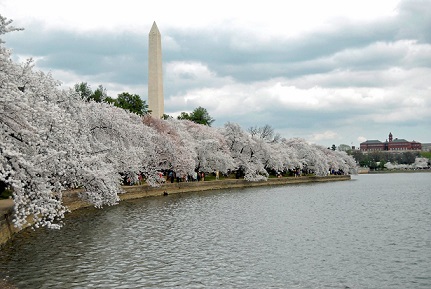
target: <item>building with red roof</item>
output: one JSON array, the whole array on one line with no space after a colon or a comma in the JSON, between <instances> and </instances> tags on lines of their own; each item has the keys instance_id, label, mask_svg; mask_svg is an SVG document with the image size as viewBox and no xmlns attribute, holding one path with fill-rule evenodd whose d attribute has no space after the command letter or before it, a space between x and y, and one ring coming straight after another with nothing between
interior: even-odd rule
<instances>
[{"instance_id":1,"label":"building with red roof","mask_svg":"<svg viewBox=\"0 0 431 289\"><path fill-rule=\"evenodd\" d=\"M364 152L377 151L408 151L412 150L419 151L423 148L422 147L421 143L414 141L410 142L404 139L399 139L397 138L393 139L392 133L389 133L389 141L382 142L378 140L368 140L360 144L360 150Z\"/></svg>"}]
</instances>

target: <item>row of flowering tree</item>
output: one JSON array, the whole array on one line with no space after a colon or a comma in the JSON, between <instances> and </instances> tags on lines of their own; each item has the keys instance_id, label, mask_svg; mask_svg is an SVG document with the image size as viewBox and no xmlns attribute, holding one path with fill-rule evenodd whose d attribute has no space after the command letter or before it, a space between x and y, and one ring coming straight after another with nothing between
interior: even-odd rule
<instances>
[{"instance_id":1,"label":"row of flowering tree","mask_svg":"<svg viewBox=\"0 0 431 289\"><path fill-rule=\"evenodd\" d=\"M326 175L331 168L348 172L355 168L354 160L342 152L332 151L320 146L310 144L300 139L269 141L243 130L238 124L228 123L222 128L214 128L185 120L162 120L146 116L142 117L104 102L86 101L73 89L60 89L59 83L51 75L35 70L31 60L21 64L11 60L11 52L0 43L0 181L12 187L14 203L14 225L21 228L31 222L37 227L59 228L67 209L62 201L62 194L66 189L81 187L85 192L80 196L98 207L117 204L121 190L122 177L135 178L141 173L149 185L157 185L158 172L162 170L172 170L179 174L191 174L197 170L210 173L216 171L224 173L241 169L246 180L255 181L267 179L269 170L282 171L298 168L312 168L316 175ZM6 18L0 16L0 35L16 30Z\"/></svg>"}]
</instances>

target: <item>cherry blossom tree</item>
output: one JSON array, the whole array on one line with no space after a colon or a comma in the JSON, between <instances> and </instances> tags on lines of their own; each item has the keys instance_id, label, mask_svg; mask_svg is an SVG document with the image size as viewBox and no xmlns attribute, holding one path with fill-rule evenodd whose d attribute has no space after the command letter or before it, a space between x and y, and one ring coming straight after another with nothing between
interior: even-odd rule
<instances>
[{"instance_id":1,"label":"cherry blossom tree","mask_svg":"<svg viewBox=\"0 0 431 289\"><path fill-rule=\"evenodd\" d=\"M154 118L150 116L144 116L144 124L156 130L159 136L153 140L156 142L156 153L163 159L160 163L160 169L173 170L179 176L184 176L193 173L195 168L195 151L192 143L192 139L187 131L178 128L178 121L171 119L163 120Z\"/></svg>"},{"instance_id":2,"label":"cherry blossom tree","mask_svg":"<svg viewBox=\"0 0 431 289\"><path fill-rule=\"evenodd\" d=\"M195 169L209 173L217 171L224 173L226 173L234 168L234 163L228 149L227 144L223 136L218 129L205 125L198 124L188 120L171 120L172 122L176 122L180 131L187 131L189 135L188 138L193 142L189 145L195 149Z\"/></svg>"},{"instance_id":3,"label":"cherry blossom tree","mask_svg":"<svg viewBox=\"0 0 431 289\"><path fill-rule=\"evenodd\" d=\"M62 191L73 188L83 188L84 192L79 196L98 207L117 204L120 195L123 191L121 185L124 177L134 181L138 181L138 175L143 175L148 185L158 186L158 172L162 170L174 170L180 177L198 170L209 173L217 171L224 173L235 170L243 173L245 180L258 181L266 180L271 170L282 171L297 169L309 169L319 176L327 175L332 169L353 173L356 165L352 157L343 152L329 150L321 146L309 144L303 139L282 139L269 128L245 131L237 124L228 122L223 128L214 128L187 120L165 119L155 119L149 115L141 116L106 103L83 99L75 89L63 90L52 76L36 70L31 59L21 64L14 63L11 59L11 52L4 47L0 38L0 181L13 187L14 211L14 224L20 228L32 222L35 227L44 226L58 229L67 210L62 201ZM12 27L10 21L0 15L0 35L20 29Z\"/></svg>"},{"instance_id":4,"label":"cherry blossom tree","mask_svg":"<svg viewBox=\"0 0 431 289\"><path fill-rule=\"evenodd\" d=\"M30 222L36 226L44 226L58 228L67 209L62 203L62 191L68 188L83 187L87 190L83 197L98 206L115 204L121 191L118 172L126 170L136 172L138 165L127 159L123 153L119 159L118 148L126 145L131 140L123 135L134 135L137 125L141 130L145 129L138 117L131 121L114 121L120 117L127 118L123 110L111 107L106 104L84 103L76 92L60 90L59 85L50 75L34 70L31 59L22 64L15 64L10 58L10 51L1 46L0 51L0 144L0 181L12 186L15 209L14 223L19 228ZM0 21L0 34L16 30L10 27L11 22L1 16ZM129 147L135 155L141 155L142 143L135 142ZM116 143L116 147L107 149L107 139L128 140ZM109 127L121 123L129 124L122 127ZM126 164L131 167L127 169L119 165ZM27 216L33 217L30 221Z\"/></svg>"},{"instance_id":5,"label":"cherry blossom tree","mask_svg":"<svg viewBox=\"0 0 431 289\"><path fill-rule=\"evenodd\" d=\"M245 131L237 124L229 122L225 124L222 134L224 135L232 157L235 163L236 169L242 171L244 174L244 179L251 181L255 181L266 180L268 173L265 169L262 160L265 148L262 144L255 141L250 134Z\"/></svg>"}]
</instances>

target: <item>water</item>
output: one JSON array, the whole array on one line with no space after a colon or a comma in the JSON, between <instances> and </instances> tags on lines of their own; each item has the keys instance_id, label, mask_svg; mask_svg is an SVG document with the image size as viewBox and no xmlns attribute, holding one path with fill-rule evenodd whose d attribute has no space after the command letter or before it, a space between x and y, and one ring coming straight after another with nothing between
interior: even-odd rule
<instances>
[{"instance_id":1,"label":"water","mask_svg":"<svg viewBox=\"0 0 431 289\"><path fill-rule=\"evenodd\" d=\"M0 252L0 275L19 288L275 288L431 288L431 173L412 173L407 174L365 175L353 176L353 181L241 189L173 195L131 201L101 210L92 209L70 214L63 229L30 231L20 235L15 241Z\"/></svg>"}]
</instances>

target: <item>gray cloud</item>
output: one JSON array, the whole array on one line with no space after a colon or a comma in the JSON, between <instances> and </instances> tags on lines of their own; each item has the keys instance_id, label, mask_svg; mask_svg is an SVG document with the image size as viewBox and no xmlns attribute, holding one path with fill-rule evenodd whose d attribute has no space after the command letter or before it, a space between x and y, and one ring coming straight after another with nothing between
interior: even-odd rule
<instances>
[{"instance_id":1,"label":"gray cloud","mask_svg":"<svg viewBox=\"0 0 431 289\"><path fill-rule=\"evenodd\" d=\"M405 0L400 2L399 9L399 16L397 20L397 24L399 28L396 35L398 39L415 39L422 43L431 43L431 33L430 35L431 27L431 4L429 0L413 0L409 1Z\"/></svg>"},{"instance_id":2,"label":"gray cloud","mask_svg":"<svg viewBox=\"0 0 431 289\"><path fill-rule=\"evenodd\" d=\"M342 19L330 29L322 29L293 37L280 37L262 40L252 35L224 28L208 30L181 30L171 28L164 30L162 23L158 23L163 36L164 83L166 113L189 111L200 105L205 107L216 120L215 125L220 126L229 121L237 122L245 127L268 124L290 136L332 135L332 131L350 141L355 141L360 136L367 137L367 131L372 131L385 136L395 125L400 131L399 137L416 140L422 136L410 136L413 127L419 133L425 132L424 127L431 128L431 118L425 111L431 108L431 97L428 84L431 73L431 5L425 0L401 1L396 16L371 22L350 22ZM146 100L148 31L136 32L92 32L80 33L69 31L44 30L40 24L36 23L22 32L15 32L5 36L6 46L12 48L16 55L36 57L37 67L46 70L57 70L69 73L72 80L92 82L93 87L99 84L121 91L135 89Z\"/></svg>"},{"instance_id":3,"label":"gray cloud","mask_svg":"<svg viewBox=\"0 0 431 289\"><path fill-rule=\"evenodd\" d=\"M39 59L37 64L40 69L59 69L68 71L82 76L89 75L104 75L104 82L118 82L128 84L132 84L141 83L147 79L147 41L146 36L132 33L127 33L117 34L102 32L98 34L94 33L80 33L68 31L46 31L40 25L36 24L32 27L26 28L21 32L16 32L6 36L6 45L12 45L15 54L26 55Z\"/></svg>"},{"instance_id":4,"label":"gray cloud","mask_svg":"<svg viewBox=\"0 0 431 289\"><path fill-rule=\"evenodd\" d=\"M335 69L375 70L395 65L402 65L404 55L402 51L372 51L366 48L375 43L390 43L404 39L413 39L421 42L427 41L431 30L431 9L424 9L425 1L406 1L400 5L398 18L365 24L339 22L337 28L331 31L324 30L306 34L299 37L262 42L249 36L238 35L233 31L198 31L171 30L162 32L176 43L176 48L167 47L164 51L164 62L178 61L203 62L220 77L229 76L239 81L244 82L282 77L293 78L305 75L329 72ZM11 43L18 54L41 56L45 57L39 63L40 68L59 69L66 69L81 75L109 73L106 82L115 81L136 84L147 78L147 31L139 34L130 32L118 33L80 33L64 31L46 31L36 23L33 27L27 27L24 32L17 32L7 41ZM415 65L430 65L430 58L425 57L416 61Z\"/></svg>"}]
</instances>

